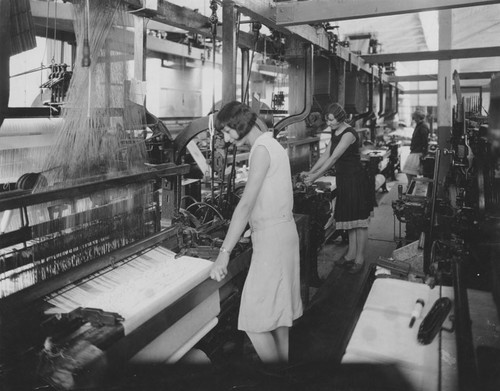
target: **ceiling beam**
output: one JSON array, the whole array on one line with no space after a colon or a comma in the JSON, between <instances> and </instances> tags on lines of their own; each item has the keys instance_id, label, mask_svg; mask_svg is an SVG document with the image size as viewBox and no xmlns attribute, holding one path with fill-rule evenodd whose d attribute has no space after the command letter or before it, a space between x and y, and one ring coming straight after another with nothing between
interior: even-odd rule
<instances>
[{"instance_id":1,"label":"ceiling beam","mask_svg":"<svg viewBox=\"0 0 500 391\"><path fill-rule=\"evenodd\" d=\"M489 84L484 86L461 86L461 92L464 93L475 93L480 91L481 92L490 92L490 88ZM417 95L432 94L436 94L437 96L438 90L436 89L418 89L414 90L405 90L399 93L401 93L405 95ZM453 85L452 89L453 93L455 92L455 88Z\"/></svg>"},{"instance_id":2,"label":"ceiling beam","mask_svg":"<svg viewBox=\"0 0 500 391\"><path fill-rule=\"evenodd\" d=\"M422 74L420 75L394 76L388 76L388 80L391 82L410 82L433 81L437 81L437 74ZM500 73L500 72L473 72L459 73L460 80L474 80L491 79L496 73Z\"/></svg>"},{"instance_id":3,"label":"ceiling beam","mask_svg":"<svg viewBox=\"0 0 500 391\"><path fill-rule=\"evenodd\" d=\"M275 11L276 4L282 4L269 0L234 0L234 3L238 8L242 14L246 15L268 27L284 33L305 42L312 43L316 47L329 52L330 46L328 34L326 30L320 26L312 26L308 25L283 27L276 24ZM368 64L358 55L343 47L338 46L334 54L358 69L372 74L372 66ZM388 82L386 75L380 75L375 70L374 75Z\"/></svg>"},{"instance_id":4,"label":"ceiling beam","mask_svg":"<svg viewBox=\"0 0 500 391\"><path fill-rule=\"evenodd\" d=\"M303 41L309 42L325 50L329 50L329 40L327 32L323 29L307 25L287 28L277 25L275 18L275 2L271 0L233 0L234 3L238 8L241 13L250 17L255 21L257 21L272 29L279 31L287 35L291 35Z\"/></svg>"},{"instance_id":5,"label":"ceiling beam","mask_svg":"<svg viewBox=\"0 0 500 391\"><path fill-rule=\"evenodd\" d=\"M437 89L421 89L419 90L404 90L400 93L402 94L405 95L417 95L432 94L436 94L436 96L438 92Z\"/></svg>"},{"instance_id":6,"label":"ceiling beam","mask_svg":"<svg viewBox=\"0 0 500 391\"><path fill-rule=\"evenodd\" d=\"M152 36L148 36L146 46L149 57L161 57L166 54L182 57L201 62L201 58L204 53L203 49L193 47L189 52L186 45L162 39ZM56 26L57 31L56 39L59 39L70 42L74 40L72 4L58 4ZM54 25L54 13L53 4L50 4L52 8L47 14L47 4L39 1L31 1L33 19L37 35L45 37L47 24L51 29ZM134 42L134 31L110 30L111 46L114 41L121 42L125 41L131 44ZM54 38L53 30L49 29L49 33L46 38ZM216 56L216 62L219 66L221 62L220 56ZM113 47L119 50L123 43ZM133 26L132 15L130 25Z\"/></svg>"},{"instance_id":7,"label":"ceiling beam","mask_svg":"<svg viewBox=\"0 0 500 391\"><path fill-rule=\"evenodd\" d=\"M323 22L348 20L418 12L425 11L486 5L498 3L498 1L466 0L426 0L412 1L390 0L351 0L347 1L343 0L308 0L304 1L287 1L275 3L276 8L275 13L276 24L280 26L288 26L310 24L317 24Z\"/></svg>"},{"instance_id":8,"label":"ceiling beam","mask_svg":"<svg viewBox=\"0 0 500 391\"><path fill-rule=\"evenodd\" d=\"M209 18L191 9L173 4L169 2L160 0L158 3L158 8L156 12L150 16L151 20L167 25L179 28L189 32L207 37L211 37L211 24ZM125 0L125 2L132 6L136 6L139 9L143 7L143 0ZM217 39L223 38L218 28L217 35Z\"/></svg>"},{"instance_id":9,"label":"ceiling beam","mask_svg":"<svg viewBox=\"0 0 500 391\"><path fill-rule=\"evenodd\" d=\"M239 12L251 17L253 21L259 22L268 27L281 32L287 35L292 35L305 41L310 42L325 50L329 48L329 42L327 33L322 29L318 29L311 26L299 26L288 29L277 25L274 19L274 1L268 0L234 0L233 2ZM158 0L158 9L152 16L148 10L148 17L155 21L196 33L206 36L210 36L210 19L185 7L178 6L165 0ZM253 50L252 34L239 31L239 42L245 37L244 46L241 41L239 45ZM123 0L132 9L142 9L143 0ZM217 39L222 40L221 28L218 29Z\"/></svg>"},{"instance_id":10,"label":"ceiling beam","mask_svg":"<svg viewBox=\"0 0 500 391\"><path fill-rule=\"evenodd\" d=\"M496 57L500 56L500 46L493 47L472 48L462 49L457 49L433 51L407 52L408 53L387 53L363 55L361 56L365 62L373 64L379 64L395 62L423 61L426 60L446 60L472 58L492 57Z\"/></svg>"},{"instance_id":11,"label":"ceiling beam","mask_svg":"<svg viewBox=\"0 0 500 391\"><path fill-rule=\"evenodd\" d=\"M210 19L193 10L160 0L158 6L158 11L154 14L149 13L148 17L152 20L166 26L176 27L191 33L207 37L211 36L210 27ZM73 32L73 5L68 3L64 4L57 4L57 19L54 23L55 12L53 3L49 3L50 8L47 12L47 3L39 1L31 0L30 3L32 15L35 25L41 28L45 28L46 26L67 32ZM252 48L253 50L254 44L253 35L245 32L240 31L238 43L241 47ZM142 8L142 0L125 0L132 10ZM130 15L129 20L125 21L129 27L134 26L132 15ZM217 39L221 40L222 36L220 25L217 30ZM49 34L48 38L52 38Z\"/></svg>"},{"instance_id":12,"label":"ceiling beam","mask_svg":"<svg viewBox=\"0 0 500 391\"><path fill-rule=\"evenodd\" d=\"M326 51L329 47L329 41L327 33L324 29L310 26L301 26L286 28L277 26L274 21L274 8L270 5L275 3L270 0L236 0L234 3L240 12L251 17L253 21L258 21L270 28L280 31L287 35L292 35L304 41L309 42ZM156 11L147 10L133 13L140 16L142 12L146 12L144 16L158 23L169 26L207 37L211 37L210 18L188 8L176 5L164 0L158 0L158 7ZM50 10L47 12L47 3L35 0L31 0L30 3L33 16L36 24L41 27L49 26L54 28L54 3L49 3ZM72 4L69 2L65 4L57 4L57 14L56 29L68 32L73 32L72 19ZM238 34L238 46L253 50L255 46L254 35L240 30ZM143 8L143 0L123 0L132 12ZM256 50L263 53L264 40L262 36ZM222 28L218 25L216 39L222 41ZM132 15L128 25L133 26ZM364 63L360 58L354 62Z\"/></svg>"},{"instance_id":13,"label":"ceiling beam","mask_svg":"<svg viewBox=\"0 0 500 391\"><path fill-rule=\"evenodd\" d=\"M312 43L317 48L329 51L330 45L327 31L319 26L315 27L307 25L299 26L281 27L276 24L275 17L275 2L271 0L234 0L235 5L241 13L250 17L254 21L260 22L267 27L281 32L288 36L292 36L302 42ZM156 22L205 36L210 36L210 19L193 10L170 3L165 0L158 0L158 7L157 11L146 10L148 18ZM51 11L47 12L47 3L39 1L31 0L30 2L35 24L40 27L49 26L54 26L54 5L50 3ZM342 47L337 47L335 55L360 70L370 73L372 72L372 65L366 63L361 57ZM57 4L57 29L73 33L72 20L72 4ZM252 34L241 31L238 34L238 46L250 49L254 49L254 39ZM131 10L138 10L143 8L143 0L124 0ZM148 50L160 50L160 53L165 53L159 42L148 45ZM217 30L217 39L222 40L222 30L220 25ZM263 40L258 45L257 51L264 47ZM381 75L382 80L388 81L386 75ZM134 26L131 20L130 25ZM166 46L168 41L164 41ZM378 72L374 73L378 77Z\"/></svg>"}]
</instances>

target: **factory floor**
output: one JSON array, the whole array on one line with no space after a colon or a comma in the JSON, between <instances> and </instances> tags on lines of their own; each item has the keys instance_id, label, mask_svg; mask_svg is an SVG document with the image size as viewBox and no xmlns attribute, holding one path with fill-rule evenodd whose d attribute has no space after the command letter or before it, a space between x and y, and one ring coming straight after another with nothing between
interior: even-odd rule
<instances>
[{"instance_id":1,"label":"factory floor","mask_svg":"<svg viewBox=\"0 0 500 391\"><path fill-rule=\"evenodd\" d=\"M343 256L348 247L340 236L333 235L324 245L318 255L318 273L323 282L318 288L310 288L303 315L290 330L290 362L287 366L271 367L262 365L247 336L241 331L235 339L228 338L224 344L224 353L208 365L191 365L209 362L201 351L187 359L185 368L181 364L169 369L151 368L139 375L130 373L126 384L135 389L139 384L141 389L146 389L213 390L273 390L308 389L317 390L326 387L337 390L352 389L353 384L360 390L372 389L373 379L391 378L390 389L407 390L406 385L396 386L390 368L340 366L341 359L350 337L369 287L367 282L371 275L370 266L381 256L389 258L396 247L392 202L397 196L398 184L406 185L406 175L398 174L395 181L386 182L389 192L378 191L377 196L377 205L370 223L364 270L358 274L353 275L334 265L334 261ZM382 384L380 389L386 389L387 384Z\"/></svg>"},{"instance_id":2,"label":"factory floor","mask_svg":"<svg viewBox=\"0 0 500 391\"><path fill-rule=\"evenodd\" d=\"M318 274L325 282L318 288L310 288L311 298L301 319L293 328L291 334L290 356L292 361L299 363L326 361L339 364L348 341L363 301L367 293L367 281L370 277L370 265L377 261L379 257L390 257L397 246L395 227L392 206L392 201L397 198L397 190L399 183L406 187L406 176L402 174L397 174L396 181L387 182L388 193L377 192L377 204L368 230L369 238L366 250L365 267L359 274L352 275L342 268L335 266L333 262L343 256L347 250L347 243L343 242L341 236L326 242L318 255ZM397 232L400 227L396 226Z\"/></svg>"}]
</instances>

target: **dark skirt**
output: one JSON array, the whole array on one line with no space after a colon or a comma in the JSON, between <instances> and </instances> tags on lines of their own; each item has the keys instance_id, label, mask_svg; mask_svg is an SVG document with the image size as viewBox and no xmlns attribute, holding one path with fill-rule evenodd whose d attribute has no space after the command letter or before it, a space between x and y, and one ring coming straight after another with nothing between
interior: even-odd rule
<instances>
[{"instance_id":1,"label":"dark skirt","mask_svg":"<svg viewBox=\"0 0 500 391\"><path fill-rule=\"evenodd\" d=\"M369 219L372 213L375 203L375 193L372 187L367 173L362 169L350 175L342 174L336 176L337 191L337 195L334 215L337 229L350 229L364 227L368 227L369 223Z\"/></svg>"}]
</instances>

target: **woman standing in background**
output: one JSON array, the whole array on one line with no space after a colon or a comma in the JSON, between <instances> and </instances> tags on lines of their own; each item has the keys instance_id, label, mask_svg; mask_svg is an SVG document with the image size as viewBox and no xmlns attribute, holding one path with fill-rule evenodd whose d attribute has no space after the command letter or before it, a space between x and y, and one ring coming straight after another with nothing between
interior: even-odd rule
<instances>
[{"instance_id":1,"label":"woman standing in background","mask_svg":"<svg viewBox=\"0 0 500 391\"><path fill-rule=\"evenodd\" d=\"M336 223L336 229L347 230L349 241L348 249L345 255L339 260L334 263L338 266L344 267L352 274L359 273L363 268L365 260L364 253L368 239L368 229L370 217L374 206L374 190L371 185L367 174L361 164L359 149L359 137L357 132L345 122L347 115L342 106L337 103L333 103L327 108L325 119L332 132L330 143L311 170L301 174L306 184L310 185L335 164L337 193L334 215Z\"/></svg>"},{"instance_id":2,"label":"woman standing in background","mask_svg":"<svg viewBox=\"0 0 500 391\"><path fill-rule=\"evenodd\" d=\"M425 120L425 113L417 109L413 114L412 117L416 124L411 140L410 153L402 170L407 175L407 190L411 182L417 175L421 174L421 157L426 153L428 148L429 128Z\"/></svg>"}]
</instances>

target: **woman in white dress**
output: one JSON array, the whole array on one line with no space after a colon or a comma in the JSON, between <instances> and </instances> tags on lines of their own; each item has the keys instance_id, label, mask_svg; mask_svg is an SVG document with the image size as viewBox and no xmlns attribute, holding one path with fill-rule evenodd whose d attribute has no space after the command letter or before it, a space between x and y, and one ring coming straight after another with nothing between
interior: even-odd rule
<instances>
[{"instance_id":1,"label":"woman in white dress","mask_svg":"<svg viewBox=\"0 0 500 391\"><path fill-rule=\"evenodd\" d=\"M220 281L226 276L231 251L238 241L248 223L250 224L253 250L251 263L242 293L238 323L238 328L246 332L261 360L267 363L288 362L289 342L289 330L294 320L301 316L303 311L300 293L299 248L299 240L292 212L293 204L293 193L289 158L285 149L273 138L272 133L260 129L256 124L257 115L246 105L235 101L227 104L217 113L216 127L223 132L225 141L240 146L246 144L251 147L249 162L249 175L243 194L232 216L230 225L217 259L210 272L210 278Z\"/></svg>"}]
</instances>

